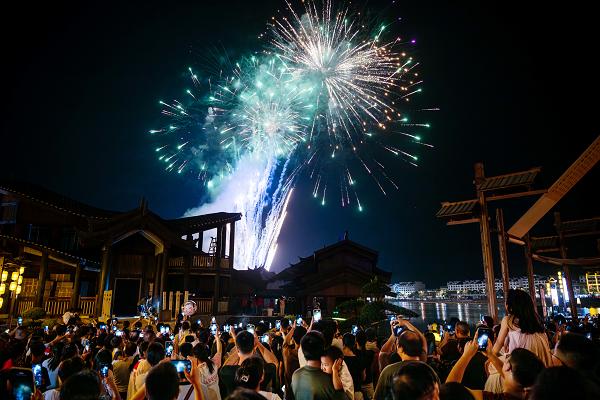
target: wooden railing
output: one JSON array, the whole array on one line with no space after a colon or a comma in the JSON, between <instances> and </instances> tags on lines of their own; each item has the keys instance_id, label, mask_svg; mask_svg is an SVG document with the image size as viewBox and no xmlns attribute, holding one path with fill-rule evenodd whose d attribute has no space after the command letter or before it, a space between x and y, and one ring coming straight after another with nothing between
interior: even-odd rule
<instances>
[{"instance_id":1,"label":"wooden railing","mask_svg":"<svg viewBox=\"0 0 600 400\"><path fill-rule=\"evenodd\" d=\"M218 259L220 268L225 269L231 268L230 261L228 257L220 258L208 255L193 255L192 258L192 263L191 268L215 268ZM185 267L185 257L176 257L174 258L169 258L168 267L176 269Z\"/></svg>"},{"instance_id":2,"label":"wooden railing","mask_svg":"<svg viewBox=\"0 0 600 400\"><path fill-rule=\"evenodd\" d=\"M55 316L59 316L64 314L70 307L70 297L52 297L47 299L44 305L46 311L48 315Z\"/></svg>"},{"instance_id":3,"label":"wooden railing","mask_svg":"<svg viewBox=\"0 0 600 400\"><path fill-rule=\"evenodd\" d=\"M69 297L51 297L46 299L45 298L44 307L48 316L58 316L62 315L70 308L71 300ZM95 315L96 297L79 297L79 306L82 310L81 315ZM23 297L19 296L17 299L17 315L21 315L35 306L35 298L31 296Z\"/></svg>"},{"instance_id":4,"label":"wooden railing","mask_svg":"<svg viewBox=\"0 0 600 400\"><path fill-rule=\"evenodd\" d=\"M34 307L34 301L35 303L34 297L22 297L20 296L16 299L18 300L17 307L17 315L23 315L24 312Z\"/></svg>"},{"instance_id":5,"label":"wooden railing","mask_svg":"<svg viewBox=\"0 0 600 400\"><path fill-rule=\"evenodd\" d=\"M79 300L79 308L81 308L81 315L83 315L90 316L95 315L96 311L95 309L96 305L96 297L80 297Z\"/></svg>"}]
</instances>

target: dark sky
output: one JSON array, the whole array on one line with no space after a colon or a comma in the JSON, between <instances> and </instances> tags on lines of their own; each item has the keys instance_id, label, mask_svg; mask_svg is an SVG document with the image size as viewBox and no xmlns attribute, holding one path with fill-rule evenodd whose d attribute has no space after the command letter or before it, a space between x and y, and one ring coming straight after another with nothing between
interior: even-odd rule
<instances>
[{"instance_id":1,"label":"dark sky","mask_svg":"<svg viewBox=\"0 0 600 400\"><path fill-rule=\"evenodd\" d=\"M380 251L380 266L393 272L395 280L422 280L434 286L450 279L482 277L478 225L448 227L434 217L441 201L473 198L473 163L483 161L489 176L542 165L539 187L548 186L598 135L598 87L594 13L572 3L537 7L520 2L422 1L370 1L369 6L383 12L387 21L402 17L396 31L418 39L417 55L425 82L424 105L442 108L431 120L433 125L426 139L436 147L421 154L421 167L415 169L401 162L392 166L401 188L384 198L373 185L361 191L366 210L362 213L332 205L322 207L311 199L309 185L302 180L290 206L273 269L278 270L302 256L333 242L348 229L351 239ZM2 137L0 143L0 176L34 182L83 202L110 209L127 210L138 206L141 196L147 197L151 209L166 218L174 218L198 204L203 192L198 182L164 172L154 156L147 131L157 126L160 118L157 100L181 96L186 66L200 63L208 49L225 48L232 53L258 47L256 36L283 1L199 1L191 2L156 2L152 1L52 3L39 6L27 3L2 13ZM597 166L558 207L566 219L600 215L599 201L591 196L600 181ZM533 202L529 200L507 203L506 218L508 227ZM516 276L525 271L520 249L511 249L510 266ZM553 233L546 220L535 233Z\"/></svg>"}]
</instances>

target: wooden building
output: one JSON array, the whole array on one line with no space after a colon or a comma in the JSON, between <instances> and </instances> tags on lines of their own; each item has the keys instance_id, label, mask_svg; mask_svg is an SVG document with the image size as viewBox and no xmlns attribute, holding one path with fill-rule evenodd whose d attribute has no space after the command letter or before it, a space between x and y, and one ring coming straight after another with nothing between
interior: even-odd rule
<instances>
[{"instance_id":1,"label":"wooden building","mask_svg":"<svg viewBox=\"0 0 600 400\"><path fill-rule=\"evenodd\" d=\"M134 316L139 298L150 296L160 303L161 317L167 319L173 317L181 304L188 299L196 300L201 314L228 314L229 307L234 254L235 224L242 216L238 213L217 213L185 218L166 220L150 211L144 199L139 207L127 212L108 211L89 206L36 186L19 182L0 182L0 252L6 260L15 260L26 267L20 295L11 301L5 293L0 315L6 316L11 308L17 315L34 306L44 307L52 315L60 315L70 308L81 308L84 315L101 315L103 293L112 293L109 313L118 316Z\"/></svg>"},{"instance_id":2,"label":"wooden building","mask_svg":"<svg viewBox=\"0 0 600 400\"><path fill-rule=\"evenodd\" d=\"M295 313L304 314L312 309L315 301L319 303L321 310L328 315L342 302L361 297L361 288L374 277L378 277L379 281L389 284L391 279L391 272L384 271L377 267L378 259L378 252L350 240L346 238L316 251L310 257L300 257L299 262L293 264L270 279L268 287L273 295L294 296L286 303L286 313Z\"/></svg>"}]
</instances>

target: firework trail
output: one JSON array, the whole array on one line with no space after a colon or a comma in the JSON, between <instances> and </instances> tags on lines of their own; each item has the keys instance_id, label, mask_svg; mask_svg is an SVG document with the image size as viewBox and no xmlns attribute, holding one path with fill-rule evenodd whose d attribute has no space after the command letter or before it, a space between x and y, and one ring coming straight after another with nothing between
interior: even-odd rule
<instances>
[{"instance_id":1,"label":"firework trail","mask_svg":"<svg viewBox=\"0 0 600 400\"><path fill-rule=\"evenodd\" d=\"M415 43L398 37L386 42L382 37L389 26L369 24L346 8L336 8L331 0L316 2L306 0L304 11L298 12L286 1L287 9L268 25L268 44L264 51L239 60L224 74L199 76L189 67L191 89L186 90L187 99L161 103L168 124L150 132L165 141L155 148L167 171L193 175L205 185L212 198L211 202L186 214L191 215L224 210L243 213L236 229L235 268L243 268L259 266L270 267L277 249L277 241L296 180L302 173L314 181L313 195L324 206L329 195L339 195L342 207L354 204L359 211L363 210L356 188L357 176L367 173L384 195L391 188L400 189L386 168L385 157L398 157L415 166L418 157L394 142L391 137L403 137L413 144L431 146L421 141L420 130L428 128L429 124L412 121L405 109L412 96L421 91L417 63L402 49Z\"/></svg>"}]
</instances>

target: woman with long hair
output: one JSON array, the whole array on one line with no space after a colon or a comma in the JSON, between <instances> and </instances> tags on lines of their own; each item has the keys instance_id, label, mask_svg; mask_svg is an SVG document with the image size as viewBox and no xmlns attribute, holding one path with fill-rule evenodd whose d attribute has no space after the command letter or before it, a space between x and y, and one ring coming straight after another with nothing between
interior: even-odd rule
<instances>
[{"instance_id":1,"label":"woman with long hair","mask_svg":"<svg viewBox=\"0 0 600 400\"><path fill-rule=\"evenodd\" d=\"M201 386L203 390L203 398L206 400L221 400L219 389L219 383L218 370L221 366L222 352L222 344L220 334L215 337L216 350L217 348L215 355L211 357L211 352L209 347L203 343L199 343L195 345L192 351L193 356L200 362L201 382Z\"/></svg>"},{"instance_id":2,"label":"woman with long hair","mask_svg":"<svg viewBox=\"0 0 600 400\"><path fill-rule=\"evenodd\" d=\"M507 291L506 302L506 315L502 321L499 335L493 349L494 353L499 354L501 350L506 354L510 354L515 348L524 348L534 353L547 367L552 365L552 359L549 344L543 324L528 293L522 290L511 289Z\"/></svg>"}]
</instances>

